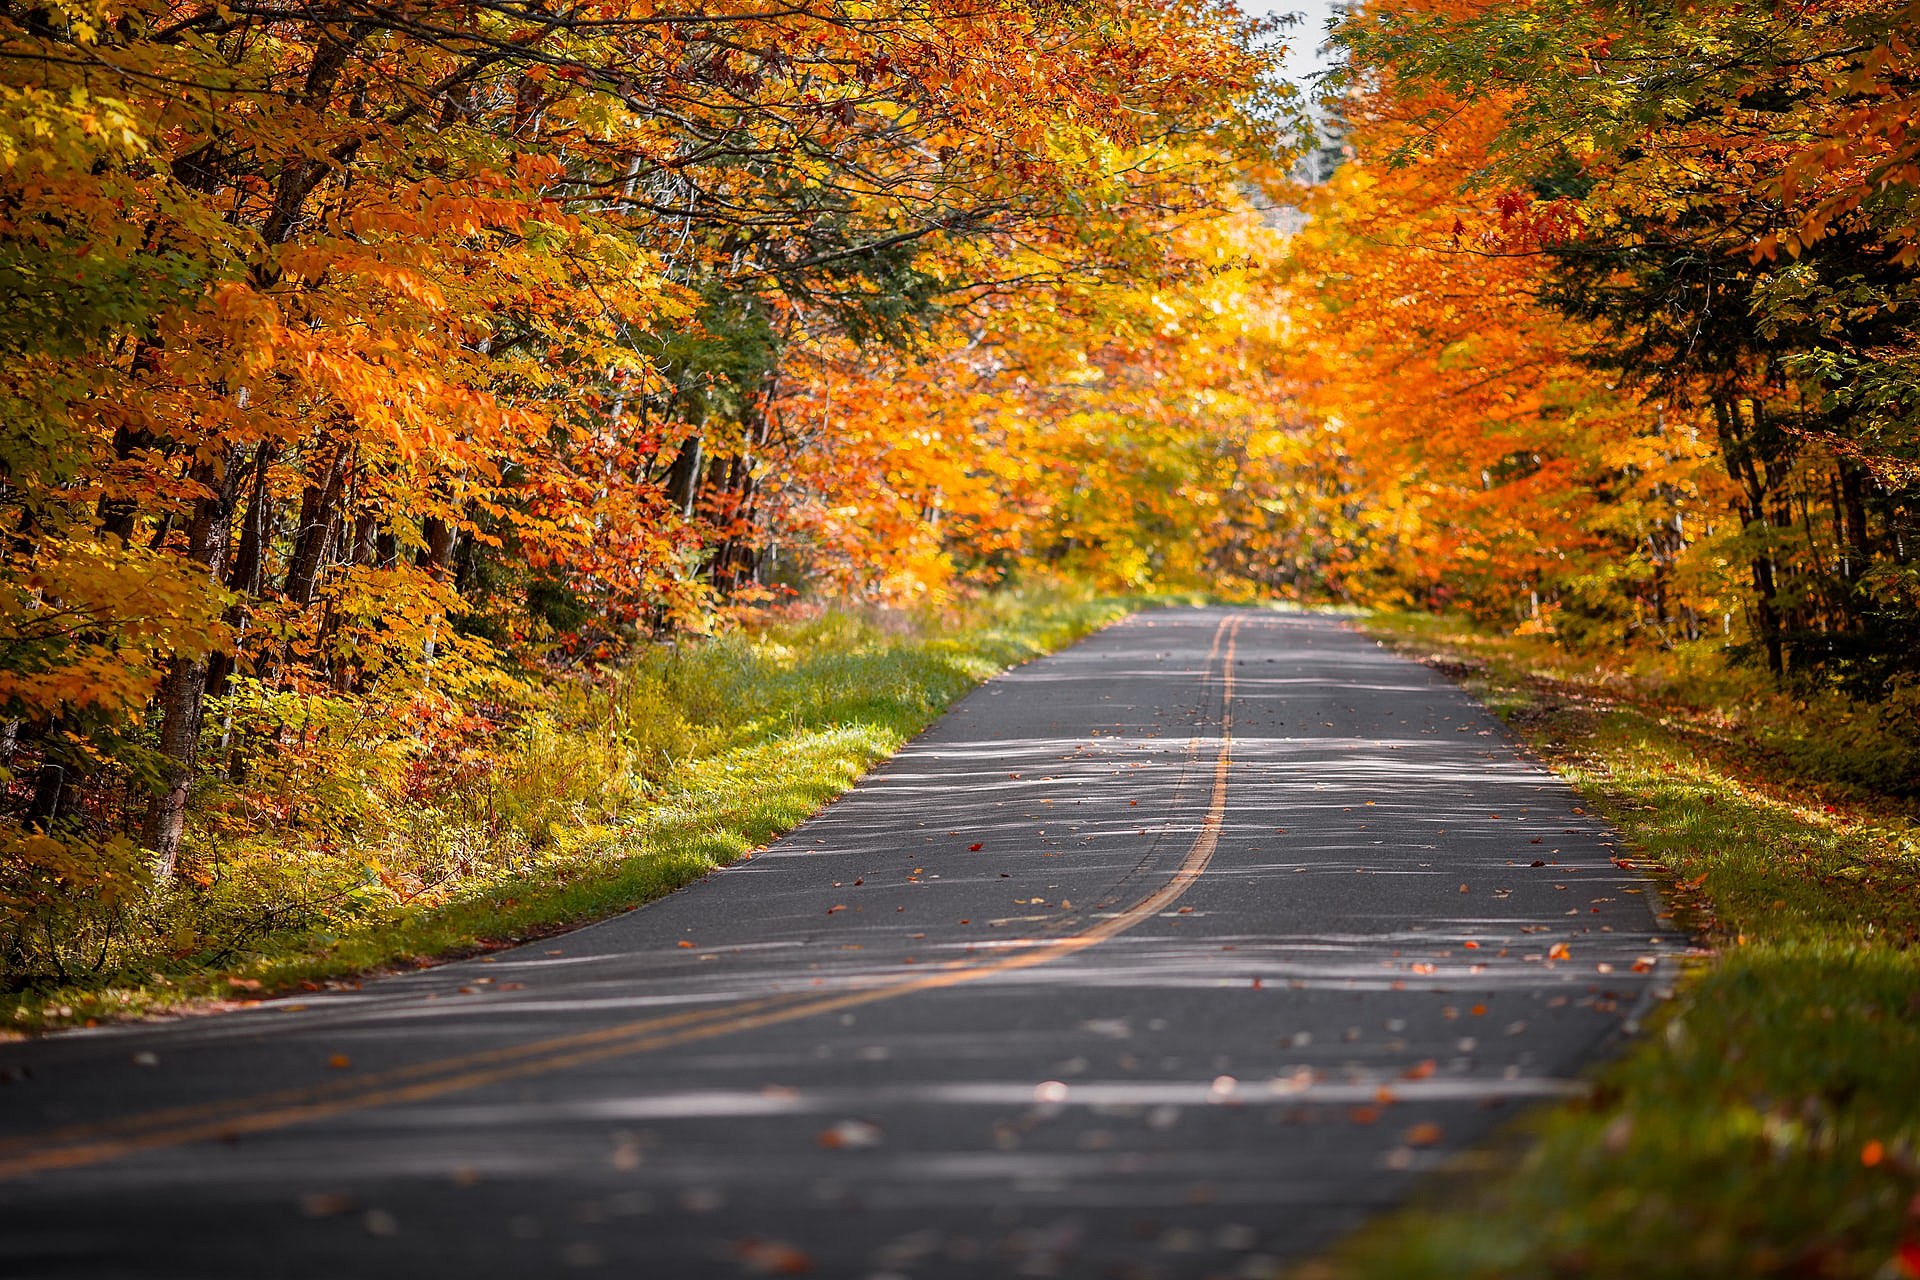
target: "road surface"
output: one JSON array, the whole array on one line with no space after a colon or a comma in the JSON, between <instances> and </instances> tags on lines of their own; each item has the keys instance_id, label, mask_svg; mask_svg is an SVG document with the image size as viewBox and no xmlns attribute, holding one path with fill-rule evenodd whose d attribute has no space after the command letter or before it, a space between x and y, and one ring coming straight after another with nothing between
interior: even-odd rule
<instances>
[{"instance_id":1,"label":"road surface","mask_svg":"<svg viewBox=\"0 0 1920 1280\"><path fill-rule=\"evenodd\" d=\"M1150 611L986 683L914 743L789 837L675 895L594 927L476 960L217 1017L108 1029L0 1046L0 1271L7 1276L308 1277L619 1275L625 1277L1256 1277L1331 1241L1523 1105L1572 1091L1674 964L1646 882L1614 862L1614 836L1462 690L1335 621L1253 610Z\"/></svg>"}]
</instances>

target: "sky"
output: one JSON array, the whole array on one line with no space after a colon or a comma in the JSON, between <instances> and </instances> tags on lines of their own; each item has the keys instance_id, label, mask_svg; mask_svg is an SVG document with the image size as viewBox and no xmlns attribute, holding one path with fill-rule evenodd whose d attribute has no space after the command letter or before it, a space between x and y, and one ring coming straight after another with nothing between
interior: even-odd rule
<instances>
[{"instance_id":1,"label":"sky","mask_svg":"<svg viewBox=\"0 0 1920 1280\"><path fill-rule=\"evenodd\" d=\"M1323 40L1327 22L1336 0L1240 0L1240 6L1246 13L1259 15L1289 13L1303 14L1306 20L1289 31L1289 47L1285 61L1286 75L1297 83L1304 83L1305 77L1323 65L1316 51Z\"/></svg>"}]
</instances>

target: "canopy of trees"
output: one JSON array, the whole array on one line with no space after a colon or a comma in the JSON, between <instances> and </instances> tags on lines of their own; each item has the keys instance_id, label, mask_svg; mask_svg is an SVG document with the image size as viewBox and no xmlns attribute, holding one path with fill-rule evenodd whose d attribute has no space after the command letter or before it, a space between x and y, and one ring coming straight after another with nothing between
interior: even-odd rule
<instances>
[{"instance_id":1,"label":"canopy of trees","mask_svg":"<svg viewBox=\"0 0 1920 1280\"><path fill-rule=\"evenodd\" d=\"M326 853L371 787L429 797L486 771L491 749L557 688L794 592L931 602L1025 573L1076 575L1116 589L1201 585L1232 595L1458 607L1577 645L1699 646L1892 705L1920 706L1919 205L1914 50L1920 3L1380 0L1342 25L1320 152L1295 164L1304 127L1275 78L1275 31L1220 0L790 0L722 6L687 0L0 3L0 763L8 776L0 888L19 965L44 905L206 885L218 871L196 844L259 830Z\"/></svg>"},{"instance_id":2,"label":"canopy of trees","mask_svg":"<svg viewBox=\"0 0 1920 1280\"><path fill-rule=\"evenodd\" d=\"M760 597L791 540L822 523L818 481L885 487L833 399L835 366L870 348L910 351L983 336L1012 308L1073 309L1104 282L1180 275L1162 232L1215 206L1225 168L1271 151L1276 123L1252 24L1208 2L705 5L694 0L587 3L93 4L0 6L0 466L3 470L0 677L15 814L8 849L18 896L116 890L174 872L195 781L262 779L352 724L381 720L424 756L509 717L530 671L611 658L650 632L707 626L716 608Z\"/></svg>"},{"instance_id":3,"label":"canopy of trees","mask_svg":"<svg viewBox=\"0 0 1920 1280\"><path fill-rule=\"evenodd\" d=\"M1349 60L1338 104L1353 157L1320 192L1295 284L1316 302L1312 402L1345 425L1357 491L1382 502L1359 566L1370 581L1512 611L1568 636L1676 644L1718 633L1780 672L1837 682L1872 698L1912 685L1920 639L1920 403L1914 399L1917 223L1913 38L1920 6L1887 2L1626 4L1590 0L1525 3L1381 3L1342 29Z\"/></svg>"}]
</instances>

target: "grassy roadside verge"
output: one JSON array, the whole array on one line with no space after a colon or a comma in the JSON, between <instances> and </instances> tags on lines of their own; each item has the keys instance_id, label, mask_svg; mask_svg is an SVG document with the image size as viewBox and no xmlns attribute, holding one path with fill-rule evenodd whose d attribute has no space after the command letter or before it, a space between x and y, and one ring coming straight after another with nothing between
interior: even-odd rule
<instances>
[{"instance_id":1,"label":"grassy roadside verge","mask_svg":"<svg viewBox=\"0 0 1920 1280\"><path fill-rule=\"evenodd\" d=\"M1376 635L1464 680L1621 829L1677 916L1713 954L1685 977L1644 1038L1599 1074L1591 1100L1531 1116L1515 1136L1518 1165L1494 1175L1468 1167L1436 1181L1419 1205L1370 1226L1303 1272L1318 1277L1872 1277L1920 1277L1920 827L1915 802L1877 794L1834 771L1766 749L1769 731L1817 742L1830 726L1780 724L1795 712L1785 699L1747 706L1748 721L1693 704L1675 684L1605 680L1536 642L1480 635L1434 619L1387 615L1365 624ZM1751 717L1771 713L1775 721L1757 731Z\"/></svg>"},{"instance_id":2,"label":"grassy roadside verge","mask_svg":"<svg viewBox=\"0 0 1920 1280\"><path fill-rule=\"evenodd\" d=\"M0 995L0 1035L171 1011L203 1011L279 992L352 983L365 974L474 953L603 918L670 892L795 826L935 719L955 699L998 671L1065 646L1144 603L1065 591L1006 592L957 610L919 615L838 611L773 623L657 654L599 688L556 690L554 711L519 726L485 776L420 806L397 794L377 829L358 831L351 849L309 835L272 841L258 836L222 853L210 886L183 886L141 906L142 933L118 938L107 962L64 982L44 982Z\"/></svg>"}]
</instances>

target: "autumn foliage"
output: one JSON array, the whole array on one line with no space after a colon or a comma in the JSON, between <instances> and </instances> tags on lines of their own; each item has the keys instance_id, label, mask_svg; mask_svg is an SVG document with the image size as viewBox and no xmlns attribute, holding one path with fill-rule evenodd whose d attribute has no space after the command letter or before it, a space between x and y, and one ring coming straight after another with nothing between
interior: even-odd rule
<instances>
[{"instance_id":1,"label":"autumn foliage","mask_svg":"<svg viewBox=\"0 0 1920 1280\"><path fill-rule=\"evenodd\" d=\"M213 874L188 831L270 823L291 839L328 791L394 785L424 796L475 769L554 672L618 660L653 636L695 630L813 569L850 553L813 478L884 485L841 441L848 397L829 409L833 367L876 349L927 350L1010 309L1177 270L1157 231L1214 206L1226 168L1272 149L1274 116L1257 108L1268 63L1250 23L1208 3L744 4L175 4L163 2L0 7L0 395L4 395L5 639L0 661L12 803L6 894L17 907Z\"/></svg>"},{"instance_id":2,"label":"autumn foliage","mask_svg":"<svg viewBox=\"0 0 1920 1280\"><path fill-rule=\"evenodd\" d=\"M1355 158L1327 185L1300 279L1320 300L1325 411L1344 419L1372 493L1398 488L1381 527L1421 544L1420 554L1382 566L1405 589L1463 593L1477 607L1569 636L1678 645L1716 635L1781 674L1839 683L1872 700L1912 691L1920 629L1920 578L1915 569L1920 442L1913 391L1915 276L1912 45L1920 8L1892 3L1634 5L1552 0L1531 4L1416 3L1375 5L1341 34L1349 59L1340 105Z\"/></svg>"},{"instance_id":3,"label":"autumn foliage","mask_svg":"<svg viewBox=\"0 0 1920 1280\"><path fill-rule=\"evenodd\" d=\"M1457 607L1576 646L1697 648L1896 709L1917 705L1916 182L1911 4L1405 0L1369 5L1342 26L1317 154L1274 78L1275 31L1217 0L702 3L696 0L196 3L0 4L0 648L7 966L29 980L136 901L217 889L243 847L291 850L320 868L398 817L452 805L490 832L523 820L501 798L540 772L560 706L624 707L610 685L670 645L799 597L939 605L1024 575L1084 578L1107 588L1202 587L1228 596ZM611 755L643 785L652 727Z\"/></svg>"}]
</instances>

